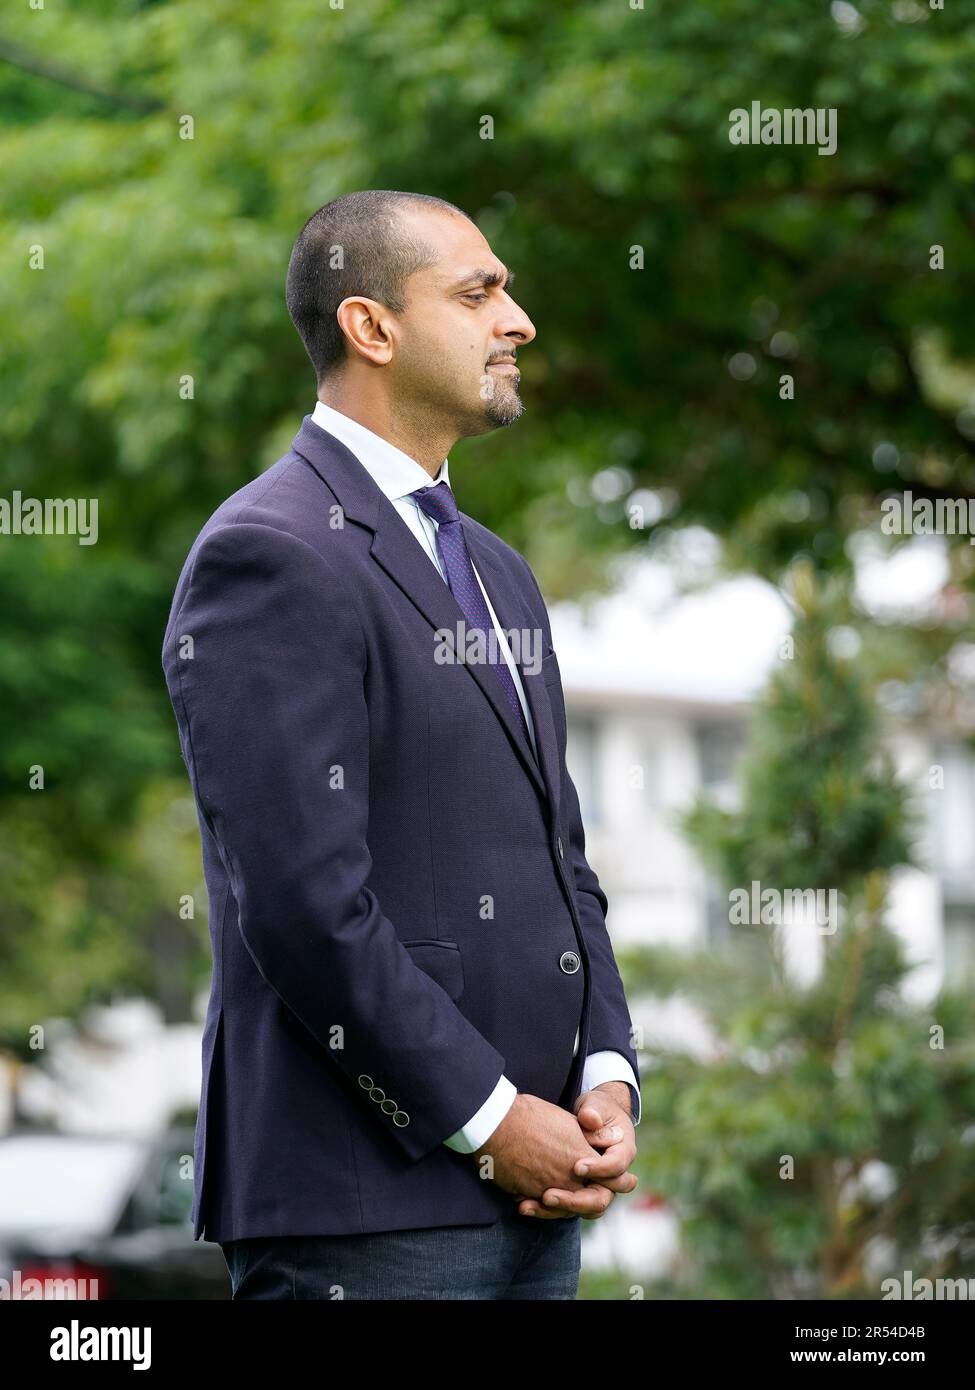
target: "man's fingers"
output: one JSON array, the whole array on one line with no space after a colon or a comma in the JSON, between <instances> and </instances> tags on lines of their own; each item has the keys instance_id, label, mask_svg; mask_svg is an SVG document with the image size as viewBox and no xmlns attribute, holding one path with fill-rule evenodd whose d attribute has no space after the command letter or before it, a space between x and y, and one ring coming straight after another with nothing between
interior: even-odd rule
<instances>
[{"instance_id":1,"label":"man's fingers","mask_svg":"<svg viewBox=\"0 0 975 1390\"><path fill-rule=\"evenodd\" d=\"M583 1188L572 1191L554 1188L546 1190L540 1203L530 1199L519 1206L523 1213L526 1207L534 1208L536 1218L560 1218L570 1215L578 1215L588 1219L598 1218L607 1210L615 1194L603 1185L591 1184Z\"/></svg>"},{"instance_id":2,"label":"man's fingers","mask_svg":"<svg viewBox=\"0 0 975 1390\"><path fill-rule=\"evenodd\" d=\"M559 1204L547 1203L544 1199L555 1194L563 1194L568 1190L552 1187L542 1192L539 1197L523 1197L519 1199L519 1211L524 1215L530 1215L550 1219L578 1214L571 1210L563 1210ZM574 1191L583 1192L589 1191L589 1185L581 1185Z\"/></svg>"},{"instance_id":3,"label":"man's fingers","mask_svg":"<svg viewBox=\"0 0 975 1390\"><path fill-rule=\"evenodd\" d=\"M624 1172L617 1176L600 1176L589 1185L603 1185L618 1194L625 1194L634 1190L638 1185L639 1180L634 1173Z\"/></svg>"},{"instance_id":4,"label":"man's fingers","mask_svg":"<svg viewBox=\"0 0 975 1390\"><path fill-rule=\"evenodd\" d=\"M547 1209L540 1199L524 1198L519 1201L518 1208L522 1215L538 1219L563 1219L567 1216L576 1214L557 1210Z\"/></svg>"},{"instance_id":5,"label":"man's fingers","mask_svg":"<svg viewBox=\"0 0 975 1390\"><path fill-rule=\"evenodd\" d=\"M551 1220L564 1219L577 1214L575 1212L560 1210L550 1210L541 1205L534 1199L522 1205L519 1209L522 1214L533 1219Z\"/></svg>"},{"instance_id":6,"label":"man's fingers","mask_svg":"<svg viewBox=\"0 0 975 1390\"><path fill-rule=\"evenodd\" d=\"M623 1128L617 1124L607 1124L595 1129L586 1129L585 1134L586 1142L592 1146L604 1147L616 1143L623 1142L625 1137Z\"/></svg>"},{"instance_id":7,"label":"man's fingers","mask_svg":"<svg viewBox=\"0 0 975 1390\"><path fill-rule=\"evenodd\" d=\"M619 1176L626 1172L634 1160L636 1151L634 1146L622 1143L611 1147L600 1154L594 1154L576 1162L573 1167L573 1175L584 1180L593 1180Z\"/></svg>"},{"instance_id":8,"label":"man's fingers","mask_svg":"<svg viewBox=\"0 0 975 1390\"><path fill-rule=\"evenodd\" d=\"M602 1106L586 1101L576 1113L576 1118L582 1128L588 1131L595 1130L610 1124L615 1123L607 1117L617 1112L615 1108L606 1110Z\"/></svg>"}]
</instances>

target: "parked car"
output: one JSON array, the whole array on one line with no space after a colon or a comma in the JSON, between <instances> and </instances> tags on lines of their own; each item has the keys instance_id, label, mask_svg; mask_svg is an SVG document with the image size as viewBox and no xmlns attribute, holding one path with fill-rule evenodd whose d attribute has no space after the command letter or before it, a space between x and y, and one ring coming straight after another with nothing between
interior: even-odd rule
<instances>
[{"instance_id":1,"label":"parked car","mask_svg":"<svg viewBox=\"0 0 975 1390\"><path fill-rule=\"evenodd\" d=\"M156 1138L112 1137L22 1130L0 1139L0 1279L6 1280L10 1298L183 1299L230 1299L231 1286L222 1251L216 1243L193 1240L190 1212L192 1201L193 1130L175 1128ZM43 1293L33 1292L28 1279L44 1280Z\"/></svg>"}]
</instances>

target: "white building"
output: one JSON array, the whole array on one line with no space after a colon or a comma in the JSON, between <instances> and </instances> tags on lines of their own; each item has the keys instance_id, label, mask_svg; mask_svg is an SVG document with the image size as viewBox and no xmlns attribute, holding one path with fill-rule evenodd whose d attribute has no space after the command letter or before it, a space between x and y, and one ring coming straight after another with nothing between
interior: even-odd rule
<instances>
[{"instance_id":1,"label":"white building","mask_svg":"<svg viewBox=\"0 0 975 1390\"><path fill-rule=\"evenodd\" d=\"M731 807L736 799L736 762L742 751L749 708L780 655L790 624L787 608L772 588L756 580L738 579L692 597L675 598L667 571L645 564L634 568L612 596L596 600L586 611L574 604L553 608L553 633L566 695L568 732L567 765L578 790L587 837L587 854L609 899L609 930L618 947L638 943L708 947L730 941L729 896L713 882L680 831L679 817L702 792ZM892 877L889 924L901 934L916 965L906 988L917 1000L934 996L944 981L975 972L975 755L962 737L889 718L887 739L902 781L917 793L925 829L919 852L924 868L898 870ZM814 975L823 940L814 932L802 932L793 945L795 968L802 977Z\"/></svg>"}]
</instances>

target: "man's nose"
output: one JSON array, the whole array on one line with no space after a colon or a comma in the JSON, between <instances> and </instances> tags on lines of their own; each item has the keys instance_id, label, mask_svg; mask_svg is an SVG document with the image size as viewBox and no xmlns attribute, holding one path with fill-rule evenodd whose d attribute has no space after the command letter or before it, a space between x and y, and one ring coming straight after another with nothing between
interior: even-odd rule
<instances>
[{"instance_id":1,"label":"man's nose","mask_svg":"<svg viewBox=\"0 0 975 1390\"><path fill-rule=\"evenodd\" d=\"M500 336L509 339L516 339L523 345L532 341L536 335L536 329L528 316L516 306L512 305L509 313L503 315L499 325Z\"/></svg>"}]
</instances>

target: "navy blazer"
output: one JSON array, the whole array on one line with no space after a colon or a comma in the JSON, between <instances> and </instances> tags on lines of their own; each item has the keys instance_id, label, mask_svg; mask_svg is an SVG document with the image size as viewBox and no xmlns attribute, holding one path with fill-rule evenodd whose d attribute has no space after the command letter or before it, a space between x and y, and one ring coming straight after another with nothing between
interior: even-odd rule
<instances>
[{"instance_id":1,"label":"navy blazer","mask_svg":"<svg viewBox=\"0 0 975 1390\"><path fill-rule=\"evenodd\" d=\"M214 968L202 1046L203 1076L194 1155L193 1237L221 1242L247 1237L353 1233L493 1222L517 1200L482 1174L477 1160L442 1143L471 1118L505 1073L519 1089L572 1109L588 1053L614 1048L639 1072L626 999L605 924L606 898L587 860L578 798L565 766L566 713L545 601L523 556L461 511L466 542L504 629L541 629L542 668L520 665L540 752L539 766L493 669L485 665L436 661L434 632L466 624L463 612L396 509L350 450L306 416L288 454L221 504L199 532L182 569L163 642L163 666L198 810Z\"/></svg>"}]
</instances>

